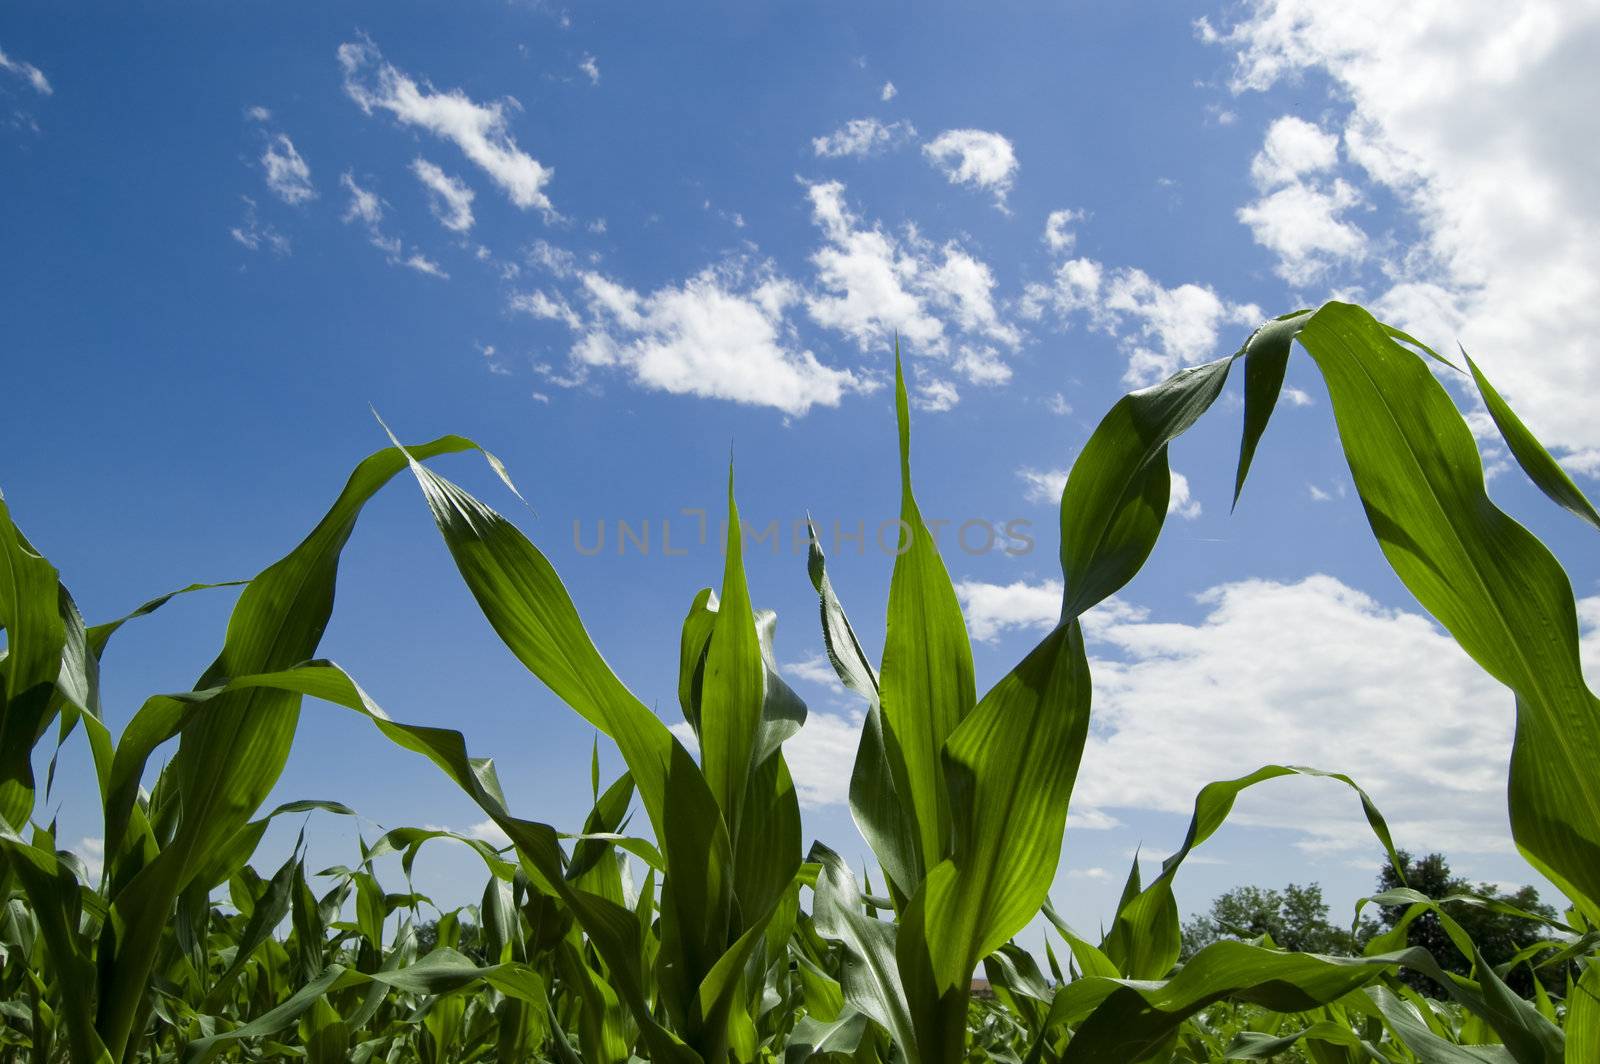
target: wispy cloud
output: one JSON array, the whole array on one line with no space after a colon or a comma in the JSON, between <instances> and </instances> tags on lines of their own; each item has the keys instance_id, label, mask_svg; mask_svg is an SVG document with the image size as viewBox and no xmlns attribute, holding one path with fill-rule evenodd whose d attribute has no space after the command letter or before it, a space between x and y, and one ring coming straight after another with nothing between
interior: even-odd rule
<instances>
[{"instance_id":1,"label":"wispy cloud","mask_svg":"<svg viewBox=\"0 0 1600 1064\"><path fill-rule=\"evenodd\" d=\"M311 170L287 134L279 133L272 136L260 160L268 188L286 203L297 205L315 198L317 194L311 180Z\"/></svg>"},{"instance_id":2,"label":"wispy cloud","mask_svg":"<svg viewBox=\"0 0 1600 1064\"><path fill-rule=\"evenodd\" d=\"M11 57L0 49L0 71L22 78L38 93L47 96L53 94L53 88L45 74L36 65Z\"/></svg>"},{"instance_id":3,"label":"wispy cloud","mask_svg":"<svg viewBox=\"0 0 1600 1064\"><path fill-rule=\"evenodd\" d=\"M830 134L812 140L815 155L819 157L835 158L851 156L864 157L886 151L914 140L918 133L909 122L897 121L886 124L875 118L867 117L850 120Z\"/></svg>"},{"instance_id":4,"label":"wispy cloud","mask_svg":"<svg viewBox=\"0 0 1600 1064\"><path fill-rule=\"evenodd\" d=\"M464 182L443 172L437 165L419 157L410 164L412 172L430 193L430 208L441 224L454 232L463 233L469 231L475 222L472 208L474 193Z\"/></svg>"},{"instance_id":5,"label":"wispy cloud","mask_svg":"<svg viewBox=\"0 0 1600 1064\"><path fill-rule=\"evenodd\" d=\"M257 202L249 196L240 196L245 206L245 215L241 223L229 230L230 236L238 243L250 251L267 250L279 256L288 256L292 250L290 240L271 225L262 221L259 216Z\"/></svg>"},{"instance_id":6,"label":"wispy cloud","mask_svg":"<svg viewBox=\"0 0 1600 1064\"><path fill-rule=\"evenodd\" d=\"M340 45L337 55L344 75L344 90L368 115L379 108L390 113L398 122L421 129L455 144L469 160L484 170L518 207L554 213L545 189L555 172L521 150L509 129L509 113L521 107L512 97L487 103L475 102L459 89L441 93L425 82L420 84L386 61L374 43L365 39Z\"/></svg>"}]
</instances>

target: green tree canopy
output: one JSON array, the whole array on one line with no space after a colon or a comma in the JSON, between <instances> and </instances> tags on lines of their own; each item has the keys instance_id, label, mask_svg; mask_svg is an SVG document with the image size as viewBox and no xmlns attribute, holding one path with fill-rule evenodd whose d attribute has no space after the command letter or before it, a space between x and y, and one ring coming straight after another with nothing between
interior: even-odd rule
<instances>
[{"instance_id":1,"label":"green tree canopy","mask_svg":"<svg viewBox=\"0 0 1600 1064\"><path fill-rule=\"evenodd\" d=\"M1213 900L1210 909L1186 922L1183 929L1183 958L1220 939L1254 940L1268 937L1275 946L1289 951L1336 955L1355 955L1375 925L1366 920L1358 935L1329 921L1329 908L1319 884L1301 885L1290 883L1281 890L1240 885Z\"/></svg>"},{"instance_id":2,"label":"green tree canopy","mask_svg":"<svg viewBox=\"0 0 1600 1064\"><path fill-rule=\"evenodd\" d=\"M1405 878L1404 884L1388 861L1382 861L1376 886L1380 892L1407 886L1437 900L1456 894L1469 893L1500 901L1547 919L1556 919L1556 911L1541 900L1535 887L1525 886L1508 891L1491 882L1472 883L1467 877L1455 875L1443 853L1431 853L1418 859L1403 849L1397 852ZM1551 937L1540 923L1464 902L1449 903L1447 913L1463 927L1490 965L1503 964L1524 947ZM1470 973L1471 961L1454 946L1436 915L1430 912L1413 921L1407 930L1407 944L1429 949L1444 969L1464 975ZM1532 994L1532 976L1526 964L1504 976L1511 987L1524 996ZM1405 969L1401 977L1424 993L1439 997L1443 992L1423 975ZM1392 928L1405 913L1405 906L1382 907L1378 915L1384 928ZM1561 989L1561 972L1544 968L1540 974L1548 989Z\"/></svg>"}]
</instances>

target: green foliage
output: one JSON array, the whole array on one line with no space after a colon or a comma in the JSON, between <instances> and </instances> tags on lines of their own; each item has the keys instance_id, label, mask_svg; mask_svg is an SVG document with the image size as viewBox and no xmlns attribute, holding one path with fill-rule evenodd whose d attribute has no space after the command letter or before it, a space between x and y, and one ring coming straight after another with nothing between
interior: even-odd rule
<instances>
[{"instance_id":1,"label":"green foliage","mask_svg":"<svg viewBox=\"0 0 1600 1064\"><path fill-rule=\"evenodd\" d=\"M1350 929L1330 922L1329 909L1319 884L1299 885L1290 883L1281 890L1242 885L1214 899L1208 912L1198 915L1183 925L1183 959L1187 959L1206 946L1223 938L1255 940L1264 938L1285 951L1349 956L1358 955L1375 930L1370 919L1353 934Z\"/></svg>"},{"instance_id":2,"label":"green foliage","mask_svg":"<svg viewBox=\"0 0 1600 1064\"><path fill-rule=\"evenodd\" d=\"M876 669L856 636L815 542L807 562L829 656L844 686L866 701L866 722L851 779L851 810L880 867L858 878L825 846L807 851L783 745L803 727L807 710L776 669L775 619L752 602L730 470L726 552L720 587L693 595L679 637L678 702L695 740L687 744L611 672L550 561L509 520L426 465L435 455L476 448L458 437L380 451L359 464L320 524L241 591L217 658L189 692L151 695L115 737L100 715L99 658L120 625L158 610L167 595L110 624L86 626L57 572L0 506L0 995L0 1058L97 1064L207 1060L672 1062L1153 1062L1255 1060L1570 1063L1600 1061L1600 772L1600 706L1580 671L1573 590L1553 555L1488 499L1472 434L1417 344L1353 306L1333 303L1264 324L1238 352L1117 401L1073 463L1061 504L1061 621L986 693L977 686L966 629L944 564L912 492L909 404L896 366L903 539L890 584L884 654ZM1146 884L1135 862L1113 921L1097 943L1063 924L1047 898L1091 718L1093 685L1079 618L1133 579L1157 545L1171 488L1167 447L1215 404L1235 363L1244 362L1244 418L1234 496L1242 491L1297 343L1322 372L1357 490L1380 548L1403 583L1517 703L1507 803L1518 848L1570 901L1560 921L1532 895L1467 892L1442 863L1396 851L1380 811L1348 775L1274 764L1202 788L1183 843ZM604 789L595 769L591 812L573 833L511 812L491 761L471 756L459 731L391 719L346 671L315 656L332 611L340 555L368 498L408 468L461 578L510 655L618 748L627 770ZM334 802L298 802L259 812L282 769L308 697L359 715L383 739L432 762L507 836L507 847L464 838L487 874L479 905L440 913L408 883L418 849L451 833L399 827L360 847L354 865L308 874L300 848L268 874L250 863L269 821L286 813L350 814ZM1351 788L1390 864L1372 903L1387 924L1364 943L1330 926L1316 886L1225 894L1184 943L1173 887L1186 859L1221 827L1243 790L1290 775L1330 776ZM104 812L105 870L95 877L38 822L35 765L53 726L58 745L82 730ZM1474 381L1523 470L1554 502L1594 524L1595 510L1469 361ZM1049 926L1044 966L1012 939L1042 915ZM407 884L381 883L376 861L397 854ZM993 994L971 994L980 965Z\"/></svg>"},{"instance_id":3,"label":"green foliage","mask_svg":"<svg viewBox=\"0 0 1600 1064\"><path fill-rule=\"evenodd\" d=\"M1508 892L1490 883L1477 884L1453 874L1443 854L1432 853L1418 859L1401 849L1398 868L1385 864L1380 870L1376 886L1380 894L1408 887L1441 902L1490 965L1503 970L1503 979L1521 996L1531 996L1536 974L1546 992L1563 993L1568 973L1563 965L1548 965L1536 969L1532 963L1512 963L1523 957L1535 962L1547 959L1560 945L1551 930L1558 926L1556 910L1541 901L1536 889L1528 885ZM1473 962L1455 946L1436 912L1428 911L1407 922L1404 932L1407 944L1428 949L1446 971L1468 976ZM1393 930L1404 920L1409 907L1391 904L1378 909L1383 927ZM1425 995L1440 996L1437 986L1430 981L1407 971L1401 978Z\"/></svg>"}]
</instances>

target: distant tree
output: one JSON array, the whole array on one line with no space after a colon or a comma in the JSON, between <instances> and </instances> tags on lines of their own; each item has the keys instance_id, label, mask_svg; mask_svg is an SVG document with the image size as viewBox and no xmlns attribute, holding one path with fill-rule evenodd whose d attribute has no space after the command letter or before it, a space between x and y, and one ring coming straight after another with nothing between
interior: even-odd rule
<instances>
[{"instance_id":1,"label":"distant tree","mask_svg":"<svg viewBox=\"0 0 1600 1064\"><path fill-rule=\"evenodd\" d=\"M1375 925L1368 921L1353 935L1350 929L1338 926L1329 921L1329 909L1319 884L1299 885L1291 883L1281 890L1247 886L1236 887L1215 899L1207 912L1197 915L1183 925L1182 956L1186 959L1205 946L1222 939L1251 940L1267 936L1279 948L1291 951L1336 955L1356 955Z\"/></svg>"},{"instance_id":2,"label":"distant tree","mask_svg":"<svg viewBox=\"0 0 1600 1064\"><path fill-rule=\"evenodd\" d=\"M1557 911L1540 900L1537 890L1527 885L1506 893L1493 883L1472 883L1468 878L1454 875L1444 855L1435 852L1419 859L1402 850L1397 852L1404 875L1404 885L1394 867L1385 859L1381 866L1377 885L1380 892L1407 886L1437 900L1454 893L1473 893L1506 903L1528 912L1554 920ZM1524 947L1550 938L1546 928L1537 922L1465 903L1448 904L1446 912L1461 926L1490 965L1502 964ZM1425 947L1445 970L1464 975L1470 974L1471 961L1456 948L1435 914L1428 912L1407 927L1407 945ZM1421 972L1403 971L1400 978L1423 993L1440 998L1445 992ZM1532 978L1528 965L1521 965L1505 977L1510 988L1525 996L1532 994ZM1385 929L1392 929L1406 913L1405 905L1381 908L1380 918ZM1547 989L1560 990L1564 984L1564 973L1549 967L1539 974Z\"/></svg>"}]
</instances>

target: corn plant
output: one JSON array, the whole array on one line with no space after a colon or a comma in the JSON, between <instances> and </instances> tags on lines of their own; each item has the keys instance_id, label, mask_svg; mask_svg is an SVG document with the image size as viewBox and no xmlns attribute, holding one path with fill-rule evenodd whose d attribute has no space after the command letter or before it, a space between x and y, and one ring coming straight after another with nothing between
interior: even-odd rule
<instances>
[{"instance_id":1,"label":"corn plant","mask_svg":"<svg viewBox=\"0 0 1600 1064\"><path fill-rule=\"evenodd\" d=\"M1553 555L1488 499L1473 437L1439 379L1453 364L1356 307L1333 303L1266 323L1236 352L1115 403L1074 463L1061 500L1062 609L1058 625L981 697L959 603L912 489L909 407L896 360L902 539L891 579L883 653L875 668L849 622L814 533L807 564L830 662L867 709L849 790L852 814L877 864L860 878L826 845L804 846L797 796L782 750L807 713L774 664L775 616L752 607L731 470L722 583L692 597L679 638L678 705L695 738L692 751L607 665L550 562L512 523L425 464L477 445L458 437L382 449L358 465L326 516L295 549L243 586L217 658L189 692L151 696L115 739L102 721L98 662L118 628L162 607L168 594L111 623L87 627L58 575L0 506L0 820L0 1006L7 1018L0 1056L103 1062L234 1059L489 1061L969 1061L1599 1061L1600 709L1579 668L1573 590ZM1407 911L1358 958L1284 952L1269 940L1214 942L1181 964L1175 877L1250 786L1292 774L1330 776L1347 785L1392 861L1396 851L1380 811L1348 775L1272 764L1201 789L1185 841L1147 884L1135 860L1113 921L1095 941L1062 922L1048 898L1093 705L1081 617L1131 581L1156 546L1170 495L1168 445L1206 413L1242 362L1245 416L1233 498L1239 498L1297 343L1323 375L1354 482L1382 552L1410 592L1517 701L1508 801L1517 847L1572 903L1552 938L1508 962L1570 973L1565 994L1518 998L1449 914L1455 905L1503 903L1469 896L1430 898L1406 887L1368 900ZM344 669L317 656L342 550L367 498L409 470L465 584L508 651L619 750L627 771L603 789L595 761L591 814L572 832L510 811L491 762L471 756L459 731L392 720ZM286 761L306 695L364 716L381 736L432 761L508 835L506 848L432 829L396 828L361 846L355 863L308 874L300 847L269 875L249 863L270 821L282 815L350 815L337 802L298 802L259 814ZM41 743L54 727L58 746L81 729L91 751L104 820L105 870L97 880L34 819ZM1600 515L1462 352L1466 370L1517 462L1550 499L1599 529ZM479 905L440 913L408 884L419 848L446 837L471 845L488 877ZM1473 969L1463 978L1405 939L1408 923L1433 913ZM1040 920L1047 929L1044 963L1013 940ZM1445 995L1427 1000L1395 976L1403 968L1427 975ZM386 890L375 862L399 854L405 889ZM175 754L153 773L155 753L176 739ZM648 830L628 830L635 801Z\"/></svg>"}]
</instances>

